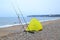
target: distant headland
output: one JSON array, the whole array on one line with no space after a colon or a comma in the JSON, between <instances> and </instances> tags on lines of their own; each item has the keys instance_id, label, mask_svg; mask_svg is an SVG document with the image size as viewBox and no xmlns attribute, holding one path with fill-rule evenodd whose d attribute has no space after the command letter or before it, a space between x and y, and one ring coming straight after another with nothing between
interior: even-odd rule
<instances>
[{"instance_id":1,"label":"distant headland","mask_svg":"<svg viewBox=\"0 0 60 40\"><path fill-rule=\"evenodd\" d=\"M26 17L60 17L60 14L56 15L58 14L54 15L29 15Z\"/></svg>"}]
</instances>

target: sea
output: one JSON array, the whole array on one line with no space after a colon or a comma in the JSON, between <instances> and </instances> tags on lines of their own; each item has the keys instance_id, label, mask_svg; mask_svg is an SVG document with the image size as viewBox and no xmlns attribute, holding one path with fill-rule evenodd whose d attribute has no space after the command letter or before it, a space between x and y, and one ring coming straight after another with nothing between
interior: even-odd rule
<instances>
[{"instance_id":1,"label":"sea","mask_svg":"<svg viewBox=\"0 0 60 40\"><path fill-rule=\"evenodd\" d=\"M21 25L19 20L18 17L0 17L0 28L11 27L9 26L17 25ZM27 24L29 23L32 18L36 18L37 19L41 22L43 22L47 21L60 19L60 17L23 17L25 18L21 17L20 18L20 19L22 23L22 25Z\"/></svg>"}]
</instances>

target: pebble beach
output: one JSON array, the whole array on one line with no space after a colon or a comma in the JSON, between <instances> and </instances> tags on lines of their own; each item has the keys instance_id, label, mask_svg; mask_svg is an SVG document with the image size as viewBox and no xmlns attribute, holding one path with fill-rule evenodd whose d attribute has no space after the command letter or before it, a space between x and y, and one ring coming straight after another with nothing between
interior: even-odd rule
<instances>
[{"instance_id":1,"label":"pebble beach","mask_svg":"<svg viewBox=\"0 0 60 40\"><path fill-rule=\"evenodd\" d=\"M21 25L17 25L9 27L4 28L0 28L0 40L60 40L60 19L58 19L56 20L49 21L43 22L42 21L43 29L44 30L37 32L34 33L34 34L22 31L25 29L22 27L23 26ZM25 28L27 25L23 25Z\"/></svg>"}]
</instances>

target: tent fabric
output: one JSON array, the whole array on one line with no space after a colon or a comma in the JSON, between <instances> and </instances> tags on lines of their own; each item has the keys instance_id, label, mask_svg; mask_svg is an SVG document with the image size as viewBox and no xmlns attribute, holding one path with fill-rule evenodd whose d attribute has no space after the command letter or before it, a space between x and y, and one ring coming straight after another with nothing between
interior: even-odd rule
<instances>
[{"instance_id":1,"label":"tent fabric","mask_svg":"<svg viewBox=\"0 0 60 40\"><path fill-rule=\"evenodd\" d=\"M37 18L32 18L27 28L26 27L26 31L39 31L43 29L41 22L36 19Z\"/></svg>"}]
</instances>

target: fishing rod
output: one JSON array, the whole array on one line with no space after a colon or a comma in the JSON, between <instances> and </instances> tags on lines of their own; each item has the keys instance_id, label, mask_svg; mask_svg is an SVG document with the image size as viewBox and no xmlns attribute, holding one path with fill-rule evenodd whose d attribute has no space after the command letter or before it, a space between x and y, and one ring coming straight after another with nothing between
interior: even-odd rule
<instances>
[{"instance_id":1,"label":"fishing rod","mask_svg":"<svg viewBox=\"0 0 60 40\"><path fill-rule=\"evenodd\" d=\"M17 16L18 16L19 24L20 22L23 26L24 29L24 26L20 19L20 17L15 8L12 2L12 7L13 7L15 11ZM21 14L22 17L27 27L27 23L25 19L21 10L18 6L18 5L17 3L17 8ZM24 31L26 31L25 29ZM29 27L28 28L29 30Z\"/></svg>"},{"instance_id":2,"label":"fishing rod","mask_svg":"<svg viewBox=\"0 0 60 40\"><path fill-rule=\"evenodd\" d=\"M23 32L24 30L25 32L25 27L24 26L20 18L20 17L15 8L12 1L11 2L12 6L15 11L19 21L19 25L21 23L23 28L24 28ZM24 17L20 9L19 8L18 6L19 13L20 12L22 17L23 17L24 22L27 24L27 23L24 18ZM26 24L26 26L27 26L27 25Z\"/></svg>"},{"instance_id":3,"label":"fishing rod","mask_svg":"<svg viewBox=\"0 0 60 40\"><path fill-rule=\"evenodd\" d=\"M19 11L20 12L23 19L26 25L28 23L26 21L21 10L18 6L18 5L17 3L17 7Z\"/></svg>"},{"instance_id":4,"label":"fishing rod","mask_svg":"<svg viewBox=\"0 0 60 40\"><path fill-rule=\"evenodd\" d=\"M24 17L22 12L18 5L18 3L16 3L17 7L17 8L19 11L27 27L27 22ZM25 29L25 27L23 27L24 29ZM24 26L24 25L23 24L23 26ZM25 31L25 30L24 30L24 31Z\"/></svg>"},{"instance_id":5,"label":"fishing rod","mask_svg":"<svg viewBox=\"0 0 60 40\"><path fill-rule=\"evenodd\" d=\"M28 25L24 17L22 12L17 3L15 4L17 4L17 8L21 14L22 17L26 25L27 28L28 27L29 30L30 30L28 26L27 26ZM28 33L29 31L30 33L30 31L25 30L23 31L25 31L26 33L27 31ZM32 34L33 33L35 32L31 32Z\"/></svg>"},{"instance_id":6,"label":"fishing rod","mask_svg":"<svg viewBox=\"0 0 60 40\"><path fill-rule=\"evenodd\" d=\"M20 17L15 8L13 4L13 2L11 2L13 8L16 13L17 16L19 21L19 25L21 23L22 25L21 19L20 21Z\"/></svg>"},{"instance_id":7,"label":"fishing rod","mask_svg":"<svg viewBox=\"0 0 60 40\"><path fill-rule=\"evenodd\" d=\"M19 12L20 12L23 19L27 27L27 23L23 15L21 10L18 8Z\"/></svg>"}]
</instances>

